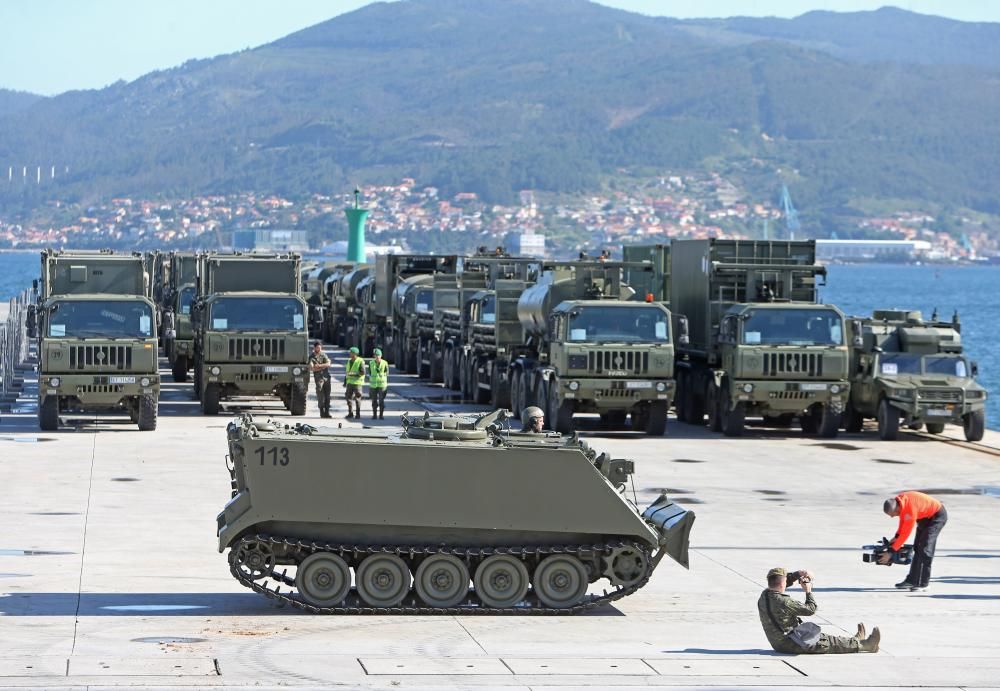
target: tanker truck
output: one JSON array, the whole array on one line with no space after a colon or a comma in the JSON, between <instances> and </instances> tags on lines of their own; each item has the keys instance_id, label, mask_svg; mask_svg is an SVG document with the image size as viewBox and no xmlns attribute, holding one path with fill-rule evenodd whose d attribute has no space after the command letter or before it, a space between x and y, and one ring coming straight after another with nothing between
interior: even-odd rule
<instances>
[{"instance_id":1,"label":"tanker truck","mask_svg":"<svg viewBox=\"0 0 1000 691\"><path fill-rule=\"evenodd\" d=\"M620 426L630 414L633 428L659 437L665 431L668 407L674 392L674 344L671 338L670 310L659 304L630 300L635 292L621 281L623 264L608 262L573 262L545 272L534 286L526 289L518 300L517 313L524 335L522 354L511 362L509 376L512 398L517 411L533 405L543 408L547 427L561 433L571 433L575 413L599 413L606 424Z\"/></svg>"},{"instance_id":2,"label":"tanker truck","mask_svg":"<svg viewBox=\"0 0 1000 691\"><path fill-rule=\"evenodd\" d=\"M354 267L352 263L317 263L317 265L304 272L303 287L303 296L307 303L308 309L308 333L311 338L325 339L326 333L326 314L327 308L325 291L328 277Z\"/></svg>"},{"instance_id":3,"label":"tanker truck","mask_svg":"<svg viewBox=\"0 0 1000 691\"><path fill-rule=\"evenodd\" d=\"M326 315L327 328L331 336L330 341L341 347L346 347L353 344L357 328L355 321L356 313L356 290L359 283L369 276L372 270L371 265L358 265L352 269L346 270L339 275L335 273L329 286L330 302L330 308Z\"/></svg>"},{"instance_id":4,"label":"tanker truck","mask_svg":"<svg viewBox=\"0 0 1000 691\"><path fill-rule=\"evenodd\" d=\"M851 328L857 331L851 358L851 391L844 417L844 425L847 432L861 432L865 417L877 419L879 437L884 440L895 440L901 423L912 429L919 429L925 425L928 432L940 435L947 424L962 425L967 441L980 441L984 435L986 390L975 381L978 365L964 356L957 312L951 322L939 321L936 313L926 322L919 311L893 310L875 310L870 317L849 321Z\"/></svg>"},{"instance_id":5,"label":"tanker truck","mask_svg":"<svg viewBox=\"0 0 1000 691\"><path fill-rule=\"evenodd\" d=\"M194 336L191 323L191 310L197 291L197 267L198 257L193 253L183 253L175 252L170 254L166 262L168 271L164 293L164 344L164 350L171 366L172 376L175 382L186 382L189 370L193 362L194 348Z\"/></svg>"},{"instance_id":6,"label":"tanker truck","mask_svg":"<svg viewBox=\"0 0 1000 691\"><path fill-rule=\"evenodd\" d=\"M844 315L836 306L818 303L818 287L827 270L816 262L815 241L675 240L670 247L670 296L673 312L685 315L690 323L690 342L678 348L677 376L678 380L677 413L681 421L701 425L707 411L710 429L732 436L742 435L746 416L755 415L783 427L798 415L803 431L835 438L849 393L848 368L849 356Z\"/></svg>"},{"instance_id":7,"label":"tanker truck","mask_svg":"<svg viewBox=\"0 0 1000 691\"><path fill-rule=\"evenodd\" d=\"M39 360L38 422L41 430L50 431L58 429L60 413L127 413L143 432L156 429L160 385L157 358L156 307L151 299L150 284L142 253L116 254L110 251L61 251L47 250L41 253L41 291L36 312Z\"/></svg>"},{"instance_id":8,"label":"tanker truck","mask_svg":"<svg viewBox=\"0 0 1000 691\"><path fill-rule=\"evenodd\" d=\"M204 415L217 415L222 401L242 397L278 396L292 415L304 415L306 406L308 342L306 327L306 304L299 294L299 256L295 254L266 255L250 254L212 255L202 255L198 268L199 296L192 311L195 340L195 388Z\"/></svg>"},{"instance_id":9,"label":"tanker truck","mask_svg":"<svg viewBox=\"0 0 1000 691\"><path fill-rule=\"evenodd\" d=\"M393 355L398 362L408 358L416 358L416 353L411 351L412 342L400 342L396 339L417 328L407 321L417 315L397 313L398 299L395 289L404 279L419 275L432 275L441 271L452 271L457 261L457 256L388 254L377 256L374 279L363 296L366 300L365 306L360 312L358 322L363 335L363 354L368 356L374 347L380 347L384 353Z\"/></svg>"}]
</instances>

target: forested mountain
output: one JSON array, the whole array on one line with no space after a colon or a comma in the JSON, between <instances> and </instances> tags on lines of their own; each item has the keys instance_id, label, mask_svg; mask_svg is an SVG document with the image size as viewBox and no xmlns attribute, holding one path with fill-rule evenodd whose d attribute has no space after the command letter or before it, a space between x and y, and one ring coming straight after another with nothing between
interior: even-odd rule
<instances>
[{"instance_id":1,"label":"forested mountain","mask_svg":"<svg viewBox=\"0 0 1000 691\"><path fill-rule=\"evenodd\" d=\"M45 97L34 94L20 91L16 91L0 88L0 117L27 108Z\"/></svg>"},{"instance_id":2,"label":"forested mountain","mask_svg":"<svg viewBox=\"0 0 1000 691\"><path fill-rule=\"evenodd\" d=\"M760 195L770 195L783 179L793 184L797 201L816 212L841 209L861 197L928 200L1000 213L1000 73L981 65L873 63L860 53L842 16L814 13L792 22L786 36L748 20L729 20L729 25L667 21L610 9L581 0L411 0L374 4L252 50L184 65L100 90L70 92L0 115L0 165L52 165L71 172L41 186L0 184L0 200L10 208L33 205L55 196L85 200L114 194L175 195L255 189L290 194L347 188L356 182L395 180L407 174L451 192L469 189L495 201L509 201L520 188L575 192L596 185L602 173L624 166L657 169L712 168L738 178ZM894 43L918 45L930 18L885 11L846 16L855 24L873 23L868 36L898 30ZM832 27L824 41L818 26L829 19ZM749 40L750 24L765 40Z\"/></svg>"}]
</instances>

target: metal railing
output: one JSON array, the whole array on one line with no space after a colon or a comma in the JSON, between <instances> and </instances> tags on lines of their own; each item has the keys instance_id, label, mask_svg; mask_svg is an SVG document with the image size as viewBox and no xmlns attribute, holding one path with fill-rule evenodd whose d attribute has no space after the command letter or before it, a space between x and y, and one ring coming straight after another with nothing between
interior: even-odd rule
<instances>
[{"instance_id":1,"label":"metal railing","mask_svg":"<svg viewBox=\"0 0 1000 691\"><path fill-rule=\"evenodd\" d=\"M35 303L35 296L31 290L26 290L9 301L9 311L5 321L0 322L0 389L5 398L10 394L16 394L16 380L18 371L28 358L30 341L27 327L29 307Z\"/></svg>"}]
</instances>

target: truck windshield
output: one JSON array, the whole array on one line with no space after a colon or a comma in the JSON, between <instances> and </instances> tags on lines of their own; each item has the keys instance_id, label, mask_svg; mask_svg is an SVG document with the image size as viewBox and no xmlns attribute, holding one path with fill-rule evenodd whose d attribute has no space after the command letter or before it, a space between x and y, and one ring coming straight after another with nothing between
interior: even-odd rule
<instances>
[{"instance_id":1,"label":"truck windshield","mask_svg":"<svg viewBox=\"0 0 1000 691\"><path fill-rule=\"evenodd\" d=\"M182 287L178 297L178 306L180 314L189 315L191 311L191 307L194 300L196 288L193 286Z\"/></svg>"},{"instance_id":2,"label":"truck windshield","mask_svg":"<svg viewBox=\"0 0 1000 691\"><path fill-rule=\"evenodd\" d=\"M432 290L426 289L421 289L417 292L416 301L416 312L427 312L432 311L434 304L434 295Z\"/></svg>"},{"instance_id":3,"label":"truck windshield","mask_svg":"<svg viewBox=\"0 0 1000 691\"><path fill-rule=\"evenodd\" d=\"M129 301L76 300L55 302L49 313L47 333L50 337L109 338L148 338L152 336L153 326L152 310L146 303L138 301Z\"/></svg>"},{"instance_id":4,"label":"truck windshield","mask_svg":"<svg viewBox=\"0 0 1000 691\"><path fill-rule=\"evenodd\" d=\"M302 306L299 301L292 298L262 297L224 297L218 299L212 304L209 324L212 330L270 331L274 330L287 331L298 331L304 328L304 319Z\"/></svg>"},{"instance_id":5,"label":"truck windshield","mask_svg":"<svg viewBox=\"0 0 1000 691\"><path fill-rule=\"evenodd\" d=\"M746 313L742 328L742 344L747 345L827 346L843 345L843 318L834 310L809 308L797 309L777 309L757 308Z\"/></svg>"},{"instance_id":6,"label":"truck windshield","mask_svg":"<svg viewBox=\"0 0 1000 691\"><path fill-rule=\"evenodd\" d=\"M921 356L908 353L883 353L879 359L879 371L881 375L892 376L902 374L921 374Z\"/></svg>"},{"instance_id":7,"label":"truck windshield","mask_svg":"<svg viewBox=\"0 0 1000 691\"><path fill-rule=\"evenodd\" d=\"M967 377L968 370L964 358L953 356L925 356L923 359L925 373L948 376Z\"/></svg>"},{"instance_id":8,"label":"truck windshield","mask_svg":"<svg viewBox=\"0 0 1000 691\"><path fill-rule=\"evenodd\" d=\"M625 307L584 306L575 309L570 313L568 335L568 341L596 342L623 342L648 343L669 342L669 316L661 309L654 306L632 305Z\"/></svg>"},{"instance_id":9,"label":"truck windshield","mask_svg":"<svg viewBox=\"0 0 1000 691\"><path fill-rule=\"evenodd\" d=\"M479 319L479 323L486 324L496 324L496 297L491 295L484 298L481 303Z\"/></svg>"}]
</instances>

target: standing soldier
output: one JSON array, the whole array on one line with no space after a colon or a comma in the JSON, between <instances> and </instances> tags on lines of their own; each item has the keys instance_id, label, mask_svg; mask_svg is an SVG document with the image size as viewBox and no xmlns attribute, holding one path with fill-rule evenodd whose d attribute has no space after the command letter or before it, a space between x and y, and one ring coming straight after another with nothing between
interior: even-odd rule
<instances>
[{"instance_id":1,"label":"standing soldier","mask_svg":"<svg viewBox=\"0 0 1000 691\"><path fill-rule=\"evenodd\" d=\"M360 403L365 376L364 361L359 356L359 349L352 346L349 350L349 359L345 365L345 385L346 391L345 396L348 406L348 412L347 419L360 419Z\"/></svg>"},{"instance_id":2,"label":"standing soldier","mask_svg":"<svg viewBox=\"0 0 1000 691\"><path fill-rule=\"evenodd\" d=\"M313 350L308 361L309 369L313 374L321 417L330 418L331 377L329 369L332 364L330 358L323 352L321 343L318 339L313 345Z\"/></svg>"},{"instance_id":3,"label":"standing soldier","mask_svg":"<svg viewBox=\"0 0 1000 691\"><path fill-rule=\"evenodd\" d=\"M387 391L388 379L388 362L382 359L382 351L376 347L373 351L374 358L370 361L368 366L369 388L373 414L372 419L384 419L384 402Z\"/></svg>"}]
</instances>

